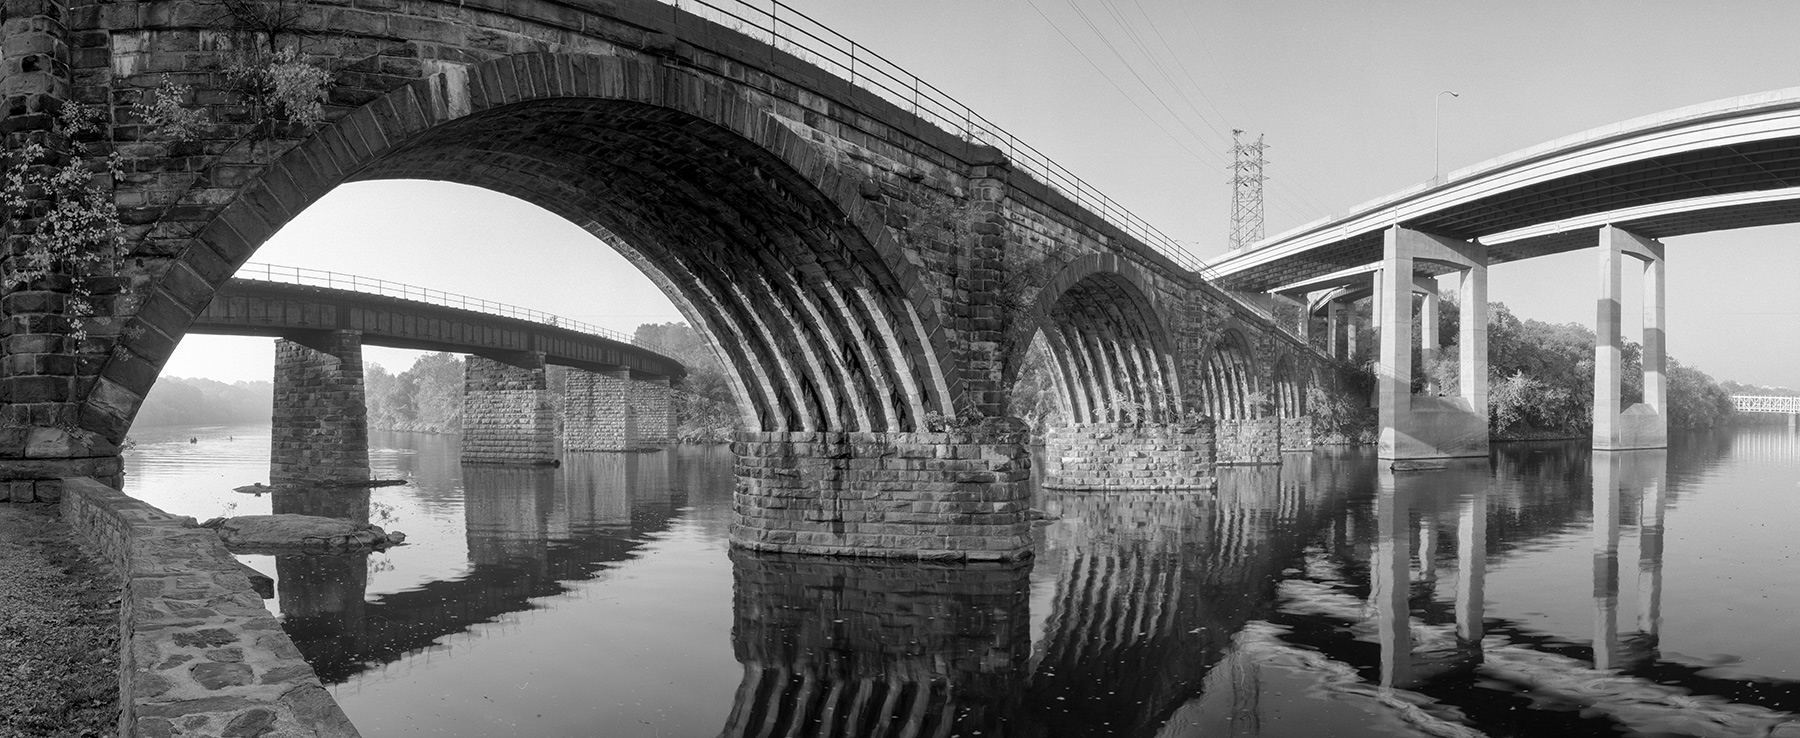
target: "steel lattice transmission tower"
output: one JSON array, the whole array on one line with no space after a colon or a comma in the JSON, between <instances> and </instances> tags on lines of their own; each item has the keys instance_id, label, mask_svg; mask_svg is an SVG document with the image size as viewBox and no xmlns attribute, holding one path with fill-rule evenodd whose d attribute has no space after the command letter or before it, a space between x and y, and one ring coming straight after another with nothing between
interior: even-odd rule
<instances>
[{"instance_id":1,"label":"steel lattice transmission tower","mask_svg":"<svg viewBox=\"0 0 1800 738\"><path fill-rule=\"evenodd\" d=\"M1232 173L1233 199L1229 248L1235 251L1262 239L1264 232L1263 186L1265 161L1262 153L1266 146L1260 133L1254 143L1245 143L1242 138L1244 131L1233 128L1233 168Z\"/></svg>"}]
</instances>

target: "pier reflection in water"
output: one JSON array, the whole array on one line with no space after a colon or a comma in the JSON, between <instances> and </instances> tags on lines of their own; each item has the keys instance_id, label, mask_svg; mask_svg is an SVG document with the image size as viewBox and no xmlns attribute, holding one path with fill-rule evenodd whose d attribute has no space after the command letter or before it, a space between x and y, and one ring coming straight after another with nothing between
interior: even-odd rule
<instances>
[{"instance_id":1,"label":"pier reflection in water","mask_svg":"<svg viewBox=\"0 0 1800 738\"><path fill-rule=\"evenodd\" d=\"M377 464L412 465L416 487L374 490L374 504L417 495L426 509L454 510L460 570L399 590L364 592L373 563L286 556L275 562L285 626L368 736L416 726L446 734L816 736L1060 736L1343 735L1764 735L1798 731L1797 649L1781 628L1797 606L1793 573L1767 563L1800 554L1781 517L1800 513L1790 496L1800 473L1800 437L1744 431L1685 438L1669 451L1593 452L1572 443L1511 444L1484 459L1418 472L1389 472L1358 450L1289 454L1281 466L1223 468L1217 492L1102 494L1041 491L1034 504L1046 512L1035 561L1014 565L957 566L726 552L731 458L718 451L574 455L562 469L443 468L432 452L374 457ZM429 540L388 554L400 569L418 566L408 556L452 550ZM1711 620L1741 624L1721 633Z\"/></svg>"}]
</instances>

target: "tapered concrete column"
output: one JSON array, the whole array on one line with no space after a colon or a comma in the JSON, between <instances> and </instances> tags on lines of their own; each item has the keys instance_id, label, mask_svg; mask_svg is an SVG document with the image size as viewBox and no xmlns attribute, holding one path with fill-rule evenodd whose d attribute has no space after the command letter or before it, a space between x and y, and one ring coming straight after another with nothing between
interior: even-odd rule
<instances>
[{"instance_id":1,"label":"tapered concrete column","mask_svg":"<svg viewBox=\"0 0 1800 738\"><path fill-rule=\"evenodd\" d=\"M565 449L573 451L634 451L642 445L638 439L638 421L631 400L631 379L629 369L621 367L612 370L593 372L573 369L569 371L563 401L563 441Z\"/></svg>"},{"instance_id":2,"label":"tapered concrete column","mask_svg":"<svg viewBox=\"0 0 1800 738\"><path fill-rule=\"evenodd\" d=\"M505 361L471 355L466 362L463 404L463 432L461 460L466 463L531 464L552 464L556 463L554 406L548 389L542 352L521 352Z\"/></svg>"},{"instance_id":3,"label":"tapered concrete column","mask_svg":"<svg viewBox=\"0 0 1800 738\"><path fill-rule=\"evenodd\" d=\"M1343 301L1334 301L1328 302L1327 313L1327 330L1328 352L1331 356L1343 360L1348 360L1350 356L1350 347L1354 340L1348 336L1353 333L1350 323L1350 313Z\"/></svg>"},{"instance_id":4,"label":"tapered concrete column","mask_svg":"<svg viewBox=\"0 0 1800 738\"><path fill-rule=\"evenodd\" d=\"M1662 243L1608 225L1600 230L1599 258L1601 294L1597 302L1593 426L1593 448L1614 450L1667 447L1667 395L1664 314L1664 249ZM1622 408L1622 272L1627 255L1644 262L1644 306L1642 354L1644 399L1641 403Z\"/></svg>"},{"instance_id":5,"label":"tapered concrete column","mask_svg":"<svg viewBox=\"0 0 1800 738\"><path fill-rule=\"evenodd\" d=\"M1395 227L1386 231L1384 265L1376 280L1378 301L1375 317L1380 329L1380 356L1377 366L1377 386L1381 431L1378 454L1383 459L1409 459L1484 456L1488 453L1485 346L1486 258L1484 246ZM1410 390L1415 369L1412 363L1414 268L1416 260L1427 260L1456 268L1462 275L1465 296L1461 330L1463 387L1459 397L1414 396Z\"/></svg>"},{"instance_id":6,"label":"tapered concrete column","mask_svg":"<svg viewBox=\"0 0 1800 738\"><path fill-rule=\"evenodd\" d=\"M369 477L367 427L361 335L358 331L324 331L277 341L271 436L270 482L276 485L325 485L348 482L366 482Z\"/></svg>"}]
</instances>

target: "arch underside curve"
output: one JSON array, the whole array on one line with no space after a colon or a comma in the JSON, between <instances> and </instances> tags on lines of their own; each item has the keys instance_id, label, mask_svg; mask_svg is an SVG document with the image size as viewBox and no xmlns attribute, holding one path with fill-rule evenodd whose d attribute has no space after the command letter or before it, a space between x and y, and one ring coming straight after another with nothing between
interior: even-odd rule
<instances>
[{"instance_id":1,"label":"arch underside curve","mask_svg":"<svg viewBox=\"0 0 1800 738\"><path fill-rule=\"evenodd\" d=\"M1181 391L1176 359L1167 333L1147 297L1134 283L1117 273L1095 272L1083 277L1057 295L1038 321L1044 343L1050 354L1058 399L1069 421L1079 424L1134 421L1170 422L1179 416Z\"/></svg>"},{"instance_id":2,"label":"arch underside curve","mask_svg":"<svg viewBox=\"0 0 1800 738\"><path fill-rule=\"evenodd\" d=\"M657 81L680 72L612 57L533 54L487 61L464 76L435 75L400 88L317 133L288 153L201 233L204 240L249 243L238 263L291 216L340 182L394 178L434 179L474 185L524 199L573 222L618 248L666 292L733 371L732 383L749 428L770 431L835 432L921 430L927 413L947 411L955 399L935 307L889 233L856 195L855 180L826 162L811 145L718 82L696 77ZM497 68L521 81L520 91L479 83ZM458 103L457 84L468 84L467 111ZM304 177L291 170L340 173L334 177ZM133 348L159 365L163 356Z\"/></svg>"},{"instance_id":3,"label":"arch underside curve","mask_svg":"<svg viewBox=\"0 0 1800 738\"><path fill-rule=\"evenodd\" d=\"M1228 328L1221 334L1202 369L1200 379L1201 404L1207 414L1217 420L1239 420L1257 417L1259 408L1255 407L1253 395L1259 392L1260 386L1252 361L1248 343L1242 332L1234 328Z\"/></svg>"}]
</instances>

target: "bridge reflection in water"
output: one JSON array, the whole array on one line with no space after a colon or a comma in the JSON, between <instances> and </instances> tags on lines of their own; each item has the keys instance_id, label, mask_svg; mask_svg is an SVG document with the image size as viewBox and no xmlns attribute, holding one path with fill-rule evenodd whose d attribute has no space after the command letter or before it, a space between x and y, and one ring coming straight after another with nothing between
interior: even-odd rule
<instances>
[{"instance_id":1,"label":"bridge reflection in water","mask_svg":"<svg viewBox=\"0 0 1800 738\"><path fill-rule=\"evenodd\" d=\"M562 468L462 466L469 571L459 578L435 581L363 602L368 556L277 556L277 579L283 625L324 682L337 684L363 671L398 659L507 614L532 609L531 600L567 593L567 583L593 579L612 566L633 557L651 535L666 529L686 501L680 476L690 470L666 453L569 453ZM326 503L366 520L369 496L363 494L361 511L343 510L338 490L300 492L316 510Z\"/></svg>"},{"instance_id":2,"label":"bridge reflection in water","mask_svg":"<svg viewBox=\"0 0 1800 738\"><path fill-rule=\"evenodd\" d=\"M732 649L742 672L721 736L1169 736L1280 733L1284 721L1345 722L1405 732L1609 735L1617 732L1753 735L1794 729L1800 683L1729 675L1661 653L1665 519L1679 492L1668 480L1744 456L1786 464L1800 446L1800 435L1769 432L1697 437L1671 451L1600 451L1554 443L1512 445L1489 460L1464 460L1419 473L1381 470L1366 452L1289 454L1281 466L1222 468L1216 494L1041 492L1035 503L1053 519L1039 530L1038 557L1023 564L940 565L732 551ZM462 576L363 601L364 559L283 557L277 562L285 626L327 682L339 682L549 597L638 554L646 539L689 510L683 476L702 473L662 455L576 455L562 470L463 468L469 571ZM1554 572L1590 593L1588 630L1544 630L1537 621L1487 612L1488 570L1574 535L1590 568Z\"/></svg>"}]
</instances>

